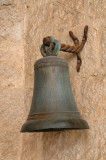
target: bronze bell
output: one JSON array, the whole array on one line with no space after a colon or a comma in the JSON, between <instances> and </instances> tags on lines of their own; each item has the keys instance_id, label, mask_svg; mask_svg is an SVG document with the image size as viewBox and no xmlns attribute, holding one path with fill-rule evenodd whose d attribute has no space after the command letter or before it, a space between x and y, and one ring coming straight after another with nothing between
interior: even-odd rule
<instances>
[{"instance_id":1,"label":"bronze bell","mask_svg":"<svg viewBox=\"0 0 106 160\"><path fill-rule=\"evenodd\" d=\"M70 84L69 71L69 67L67 61L61 58L57 58L52 51L48 50L48 56L38 60L36 62L34 66L35 74L34 85L34 89L32 103L30 111L26 122L22 127L21 132L38 132L43 131L41 132L48 131L71 130L74 129L88 129L89 127L87 123L81 116L76 105L72 91L71 85ZM59 53L58 52L61 47L59 44L58 51L55 47L55 53ZM41 49L41 54L43 52L42 47L43 49L46 47L42 46Z\"/></svg>"}]
</instances>

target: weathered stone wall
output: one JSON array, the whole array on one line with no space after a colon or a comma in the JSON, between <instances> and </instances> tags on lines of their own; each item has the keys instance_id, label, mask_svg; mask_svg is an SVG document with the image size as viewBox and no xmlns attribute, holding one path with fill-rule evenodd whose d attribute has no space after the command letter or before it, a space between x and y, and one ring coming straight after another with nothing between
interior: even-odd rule
<instances>
[{"instance_id":1,"label":"weathered stone wall","mask_svg":"<svg viewBox=\"0 0 106 160\"><path fill-rule=\"evenodd\" d=\"M0 159L3 160L105 160L105 142L104 138L105 134L104 125L105 121L106 91L106 57L105 50L106 42L105 35L106 31L105 18L105 8L106 4L104 0L34 0L0 0L0 108ZM76 73L76 57L71 54L60 52L59 57L65 58L68 62L70 67L70 79L73 91L77 104L78 108L85 120L89 123L90 129L85 131L69 131L46 133L20 133L21 125L24 123L29 111L31 103L33 88L34 72L33 66L36 60L42 57L39 50L43 37L50 35L64 43L72 45L73 43L68 34L68 31L72 30L81 40L83 33L83 29L85 25L89 26L88 40L82 52L81 53L83 62L81 68L80 73Z\"/></svg>"},{"instance_id":2,"label":"weathered stone wall","mask_svg":"<svg viewBox=\"0 0 106 160\"><path fill-rule=\"evenodd\" d=\"M24 33L24 14L23 10L24 10L22 5L19 1L9 0L0 0L0 160L16 160L20 159L21 155L22 145L22 136L19 131L22 124L24 113Z\"/></svg>"}]
</instances>

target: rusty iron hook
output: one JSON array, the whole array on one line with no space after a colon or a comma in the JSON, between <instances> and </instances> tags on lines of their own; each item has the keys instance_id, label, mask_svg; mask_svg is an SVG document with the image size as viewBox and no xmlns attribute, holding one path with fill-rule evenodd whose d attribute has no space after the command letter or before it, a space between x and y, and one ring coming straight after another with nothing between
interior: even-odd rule
<instances>
[{"instance_id":1,"label":"rusty iron hook","mask_svg":"<svg viewBox=\"0 0 106 160\"><path fill-rule=\"evenodd\" d=\"M78 38L74 35L72 31L69 31L69 34L73 41L75 46L65 45L67 44L61 43L61 47L60 51L68 52L71 53L76 54L77 58L77 67L76 68L78 73L80 71L80 67L82 63L82 61L80 53L82 50L87 40L88 27L87 24L84 28L84 34L82 40L82 41L80 44ZM49 46L51 42L49 37L47 37L43 39L43 44Z\"/></svg>"}]
</instances>

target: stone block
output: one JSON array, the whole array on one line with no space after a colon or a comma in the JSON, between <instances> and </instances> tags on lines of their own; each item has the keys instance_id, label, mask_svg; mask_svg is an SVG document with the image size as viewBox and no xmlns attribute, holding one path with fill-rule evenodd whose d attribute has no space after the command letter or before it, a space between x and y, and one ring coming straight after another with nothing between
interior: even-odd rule
<instances>
[{"instance_id":1,"label":"stone block","mask_svg":"<svg viewBox=\"0 0 106 160\"><path fill-rule=\"evenodd\" d=\"M0 6L5 5L7 6L12 4L14 1L15 0L0 0Z\"/></svg>"},{"instance_id":2,"label":"stone block","mask_svg":"<svg viewBox=\"0 0 106 160\"><path fill-rule=\"evenodd\" d=\"M23 109L24 103L24 93L23 89L0 89L0 125L0 159L2 160L7 159L5 160L10 160L19 159L21 152L21 143L22 145L21 138L20 129L22 124L24 120L23 121L24 113L24 107Z\"/></svg>"},{"instance_id":3,"label":"stone block","mask_svg":"<svg viewBox=\"0 0 106 160\"><path fill-rule=\"evenodd\" d=\"M23 52L24 52L23 44L21 43L15 43L5 40L0 39L1 40L0 47L0 78L1 76L0 81L0 87L10 87L21 88L23 87L24 79L24 68L23 64L24 60Z\"/></svg>"}]
</instances>

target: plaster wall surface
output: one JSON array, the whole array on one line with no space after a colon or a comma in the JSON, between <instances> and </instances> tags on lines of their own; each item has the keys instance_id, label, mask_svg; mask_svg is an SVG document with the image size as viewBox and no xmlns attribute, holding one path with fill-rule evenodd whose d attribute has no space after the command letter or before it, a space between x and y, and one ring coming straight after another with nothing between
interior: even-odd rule
<instances>
[{"instance_id":1,"label":"plaster wall surface","mask_svg":"<svg viewBox=\"0 0 106 160\"><path fill-rule=\"evenodd\" d=\"M106 97L106 35L106 13L105 15L106 4L106 0L31 0L0 0L0 160L106 160L105 151L105 119ZM79 39L82 40L83 30L85 25L89 25L88 40L82 52L81 51L82 63L81 70L77 74L76 67L76 56L69 53L60 52L58 56L67 60L69 64L70 74L70 79L73 91L78 108L83 118L88 122L90 129L88 130L67 131L46 133L20 133L20 128L25 121L29 112L32 98L34 82L34 65L35 61L42 57L39 50L42 43L42 38L49 35L54 37L64 43L71 45L74 45L68 33L71 29Z\"/></svg>"}]
</instances>

